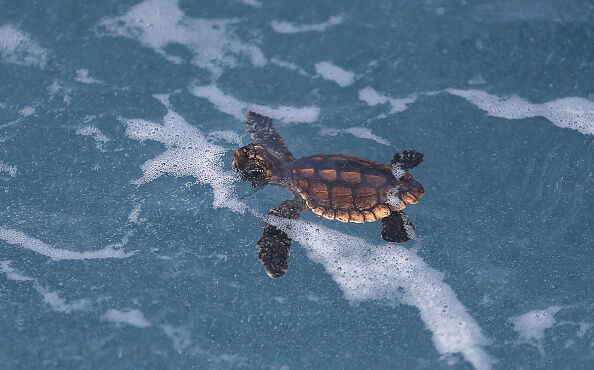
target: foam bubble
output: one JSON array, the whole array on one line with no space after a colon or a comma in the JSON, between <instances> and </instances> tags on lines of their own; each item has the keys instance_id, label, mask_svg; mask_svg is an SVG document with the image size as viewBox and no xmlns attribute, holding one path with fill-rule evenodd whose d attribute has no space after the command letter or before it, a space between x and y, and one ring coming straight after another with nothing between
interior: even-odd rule
<instances>
[{"instance_id":1,"label":"foam bubble","mask_svg":"<svg viewBox=\"0 0 594 370\"><path fill-rule=\"evenodd\" d=\"M79 252L63 249L55 248L45 243L38 239L29 236L17 230L0 227L0 239L11 245L17 245L55 260L76 260L93 259L116 258L124 258L133 255L135 251L129 252L125 252L121 249L128 239L126 238L120 243L109 245L102 249L94 251Z\"/></svg>"},{"instance_id":2,"label":"foam bubble","mask_svg":"<svg viewBox=\"0 0 594 370\"><path fill-rule=\"evenodd\" d=\"M104 26L110 35L126 37L136 39L143 45L151 48L171 62L178 64L185 62L182 58L169 54L166 50L168 45L176 44L186 46L192 55L191 63L208 70L215 76L219 76L226 67L236 67L240 65L242 58L246 58L255 66L264 66L267 62L262 52L257 46L248 42L241 40L231 32L230 26L240 21L233 19L210 19L192 18L185 15L180 8L177 0L146 0L130 9L126 14L120 17L105 18L100 21L100 25Z\"/></svg>"},{"instance_id":3,"label":"foam bubble","mask_svg":"<svg viewBox=\"0 0 594 370\"><path fill-rule=\"evenodd\" d=\"M476 321L472 318L451 288L443 280L443 274L427 265L417 254L401 246L392 244L373 245L358 237L340 232L321 225L300 220L290 220L270 216L269 222L285 231L294 240L298 242L305 248L310 259L323 265L342 290L346 298L352 302L375 300L394 304L403 303L416 307L425 326L432 332L432 339L436 349L443 355L459 353L477 369L489 369L494 361L484 349L489 343Z\"/></svg>"},{"instance_id":4,"label":"foam bubble","mask_svg":"<svg viewBox=\"0 0 594 370\"><path fill-rule=\"evenodd\" d=\"M372 133L371 129L364 127L353 127L345 129L322 129L319 134L333 136L343 133L349 134L359 138L372 140L378 143L383 145L390 146L390 142L383 138Z\"/></svg>"},{"instance_id":5,"label":"foam bubble","mask_svg":"<svg viewBox=\"0 0 594 370\"><path fill-rule=\"evenodd\" d=\"M526 100L515 95L507 97L499 97L480 90L462 90L450 88L446 90L449 93L463 98L475 105L480 109L485 111L491 116L508 119L521 119L539 116L544 117L558 127L574 129L584 134L594 135L594 102L585 98L573 97L563 98L540 104L534 104Z\"/></svg>"},{"instance_id":6,"label":"foam bubble","mask_svg":"<svg viewBox=\"0 0 594 370\"><path fill-rule=\"evenodd\" d=\"M190 176L196 178L197 182L210 185L213 191L213 207L226 207L242 214L247 206L234 195L233 185L235 178L234 173L224 170L223 157L226 149L209 142L200 130L186 122L183 117L172 109L168 99L168 95L155 95L167 108L167 112L163 119L163 124L156 123L140 119L129 119L121 118L122 122L127 125L126 134L130 138L141 141L150 140L161 142L165 145L166 149L163 153L141 165L143 176L131 182L137 185L141 185L154 180L165 174L170 174L177 177Z\"/></svg>"},{"instance_id":7,"label":"foam bubble","mask_svg":"<svg viewBox=\"0 0 594 370\"><path fill-rule=\"evenodd\" d=\"M336 82L339 86L344 87L348 86L354 83L355 79L355 74L349 71L347 71L327 61L315 63L315 68L317 73L321 75L325 79L330 80Z\"/></svg>"},{"instance_id":8,"label":"foam bubble","mask_svg":"<svg viewBox=\"0 0 594 370\"><path fill-rule=\"evenodd\" d=\"M46 65L48 57L48 52L33 40L25 33L10 24L6 24L0 27L0 55L3 61L8 63L26 66L35 66L43 69Z\"/></svg>"},{"instance_id":9,"label":"foam bubble","mask_svg":"<svg viewBox=\"0 0 594 370\"><path fill-rule=\"evenodd\" d=\"M195 96L209 100L219 111L233 116L239 120L245 120L248 110L252 110L256 112L267 116L274 119L277 119L284 123L303 122L313 122L317 120L319 116L319 108L315 107L304 107L300 108L287 106L280 106L273 108L257 104L251 105L226 94L214 84L209 85L195 86L189 90Z\"/></svg>"},{"instance_id":10,"label":"foam bubble","mask_svg":"<svg viewBox=\"0 0 594 370\"><path fill-rule=\"evenodd\" d=\"M512 317L508 320L514 325L514 330L518 333L521 339L536 346L542 354L544 350L542 343L546 329L550 329L556 322L554 315L561 310L560 306L555 305L543 310L536 310L530 311L522 315Z\"/></svg>"},{"instance_id":11,"label":"foam bubble","mask_svg":"<svg viewBox=\"0 0 594 370\"><path fill-rule=\"evenodd\" d=\"M104 319L112 322L118 324L126 324L140 328L145 328L151 326L150 322L148 322L141 311L137 309L117 310L119 309L110 309L101 317Z\"/></svg>"},{"instance_id":12,"label":"foam bubble","mask_svg":"<svg viewBox=\"0 0 594 370\"><path fill-rule=\"evenodd\" d=\"M346 18L342 15L336 15L331 17L325 22L320 23L316 24L297 24L289 22L273 20L270 24L274 31L278 33L291 34L296 33L316 31L317 32L322 32L330 27L338 25L342 23Z\"/></svg>"},{"instance_id":13,"label":"foam bubble","mask_svg":"<svg viewBox=\"0 0 594 370\"><path fill-rule=\"evenodd\" d=\"M76 134L84 136L90 136L95 140L97 148L101 151L105 151L103 145L111 140L100 131L100 130L93 126L86 126L76 130Z\"/></svg>"},{"instance_id":14,"label":"foam bubble","mask_svg":"<svg viewBox=\"0 0 594 370\"><path fill-rule=\"evenodd\" d=\"M89 71L86 69L79 69L76 71L76 75L75 80L76 80L82 83L91 84L102 84L105 82L96 79L89 76Z\"/></svg>"},{"instance_id":15,"label":"foam bubble","mask_svg":"<svg viewBox=\"0 0 594 370\"><path fill-rule=\"evenodd\" d=\"M8 174L9 176L14 177L17 175L17 167L9 165L5 163L0 161L0 172L4 172Z\"/></svg>"},{"instance_id":16,"label":"foam bubble","mask_svg":"<svg viewBox=\"0 0 594 370\"><path fill-rule=\"evenodd\" d=\"M370 106L374 106L380 104L385 104L389 103L391 107L390 114L393 114L401 112L407 109L409 104L411 104L416 101L417 97L416 95L412 95L406 98L399 99L391 98L385 95L379 93L373 88L368 86L363 89L359 90L359 99L365 102Z\"/></svg>"}]
</instances>

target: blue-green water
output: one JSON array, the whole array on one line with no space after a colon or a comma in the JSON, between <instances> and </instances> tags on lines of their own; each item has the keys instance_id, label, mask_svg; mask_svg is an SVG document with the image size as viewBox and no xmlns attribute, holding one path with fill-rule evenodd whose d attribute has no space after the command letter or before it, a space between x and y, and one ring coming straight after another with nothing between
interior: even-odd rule
<instances>
[{"instance_id":1,"label":"blue-green water","mask_svg":"<svg viewBox=\"0 0 594 370\"><path fill-rule=\"evenodd\" d=\"M594 102L594 7L590 1L376 1L372 2L268 1L59 1L47 2L0 0L0 367L5 368L143 368L592 368L594 364L593 234ZM241 182L230 167L234 150L250 141L243 122L249 109L272 116L296 157L324 152L352 154L388 163L396 151L413 148L424 153L426 161L411 172L425 186L426 196L406 211L417 228L415 239L401 245L389 245L380 238L380 224L340 224L307 213L287 231L294 240L288 276L278 280L269 279L256 255L264 214L290 196L287 191L268 188L253 194L249 184Z\"/></svg>"}]
</instances>

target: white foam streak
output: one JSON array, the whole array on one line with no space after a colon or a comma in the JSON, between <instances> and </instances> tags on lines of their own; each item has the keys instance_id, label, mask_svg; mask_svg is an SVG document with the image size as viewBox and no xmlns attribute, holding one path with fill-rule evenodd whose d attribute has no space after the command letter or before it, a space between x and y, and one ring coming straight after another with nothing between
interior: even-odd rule
<instances>
[{"instance_id":1,"label":"white foam streak","mask_svg":"<svg viewBox=\"0 0 594 370\"><path fill-rule=\"evenodd\" d=\"M151 48L171 62L179 64L185 62L181 57L167 53L167 45L185 45L192 55L191 63L208 70L215 76L219 76L225 67L235 67L239 65L241 60L246 57L255 66L262 66L268 63L262 52L256 45L241 40L231 33L230 26L239 21L234 19L204 19L187 17L181 10L177 0L147 0L130 9L126 14L120 17L108 18L101 20L100 25L104 26L111 35L137 39L143 45Z\"/></svg>"},{"instance_id":2,"label":"white foam streak","mask_svg":"<svg viewBox=\"0 0 594 370\"><path fill-rule=\"evenodd\" d=\"M325 22L320 23L316 24L297 24L289 22L281 21L272 21L271 24L272 28L278 33L291 34L305 32L312 32L310 31L322 32L330 27L338 25L342 23L345 19L343 15L337 15L331 17Z\"/></svg>"},{"instance_id":3,"label":"white foam streak","mask_svg":"<svg viewBox=\"0 0 594 370\"><path fill-rule=\"evenodd\" d=\"M124 258L133 255L136 251L128 252L124 252L121 248L125 242L107 246L102 249L94 251L79 252L63 249L55 248L38 239L29 236L17 230L0 227L0 240L4 240L6 243L22 247L55 260L77 260L94 259L117 258Z\"/></svg>"},{"instance_id":4,"label":"white foam streak","mask_svg":"<svg viewBox=\"0 0 594 370\"><path fill-rule=\"evenodd\" d=\"M463 98L475 105L480 109L485 111L491 116L508 119L521 119L539 116L545 118L558 127L574 129L584 134L594 135L594 102L585 98L573 97L563 98L540 104L534 104L522 98L515 95L507 97L501 97L479 90L462 90L450 88L446 90L449 93Z\"/></svg>"},{"instance_id":5,"label":"white foam streak","mask_svg":"<svg viewBox=\"0 0 594 370\"><path fill-rule=\"evenodd\" d=\"M90 302L85 299L76 300L69 303L58 295L58 293L49 290L41 285L38 280L21 274L13 269L10 265L10 261L0 261L0 272L4 273L9 280L18 281L28 281L32 282L34 288L42 297L44 302L48 304L52 309L59 312L68 313L79 310L84 310L89 308Z\"/></svg>"},{"instance_id":6,"label":"white foam streak","mask_svg":"<svg viewBox=\"0 0 594 370\"><path fill-rule=\"evenodd\" d=\"M30 36L10 24L6 24L0 27L0 56L4 62L26 66L35 66L42 69L46 66L48 56L48 52L38 44L32 40Z\"/></svg>"},{"instance_id":7,"label":"white foam streak","mask_svg":"<svg viewBox=\"0 0 594 370\"><path fill-rule=\"evenodd\" d=\"M84 310L88 309L90 305L90 301L86 299L81 299L70 302L68 302L59 296L57 292L50 291L43 287L36 284L35 288L42 296L44 301L54 310L60 312L69 313L73 311Z\"/></svg>"},{"instance_id":8,"label":"white foam streak","mask_svg":"<svg viewBox=\"0 0 594 370\"><path fill-rule=\"evenodd\" d=\"M79 69L76 71L76 75L75 80L76 80L82 83L91 84L103 84L104 82L102 81L89 76L89 71L86 69Z\"/></svg>"},{"instance_id":9,"label":"white foam streak","mask_svg":"<svg viewBox=\"0 0 594 370\"><path fill-rule=\"evenodd\" d=\"M96 147L101 151L105 151L102 145L110 141L110 139L100 131L100 130L93 126L86 126L76 130L76 134L84 136L89 136L93 138L96 143Z\"/></svg>"},{"instance_id":10,"label":"white foam streak","mask_svg":"<svg viewBox=\"0 0 594 370\"><path fill-rule=\"evenodd\" d=\"M395 304L403 303L417 307L422 320L431 332L435 348L443 355L459 353L477 369L489 369L494 361L483 348L489 343L476 321L471 317L454 292L443 280L443 274L429 266L415 253L401 246L388 244L373 245L360 238L350 235L316 224L303 221L290 221L291 229L286 228L288 220L271 217L269 222L284 229L292 239L300 243L306 250L311 259L322 264L343 291L347 299L353 302L373 300Z\"/></svg>"},{"instance_id":11,"label":"white foam streak","mask_svg":"<svg viewBox=\"0 0 594 370\"><path fill-rule=\"evenodd\" d=\"M224 170L223 157L226 149L209 142L200 130L186 122L179 114L172 110L167 95L157 95L156 97L168 108L162 124L155 123L140 119L121 119L127 126L126 135L133 139L141 141L151 140L163 143L166 148L165 152L141 165L143 176L131 182L137 185L141 185L154 180L165 174L170 174L177 177L192 176L200 183L211 185L213 192L213 207L227 207L237 212L244 213L246 206L235 195L233 190L234 174Z\"/></svg>"},{"instance_id":12,"label":"white foam streak","mask_svg":"<svg viewBox=\"0 0 594 370\"><path fill-rule=\"evenodd\" d=\"M374 106L380 104L385 104L389 103L391 107L390 114L395 114L403 111L407 109L409 105L416 101L417 97L416 95L412 95L408 97L399 99L391 98L385 95L379 93L373 88L369 86L359 91L359 99L365 102L370 106Z\"/></svg>"},{"instance_id":13,"label":"white foam streak","mask_svg":"<svg viewBox=\"0 0 594 370\"><path fill-rule=\"evenodd\" d=\"M383 138L377 135L373 134L369 128L363 127L352 127L345 129L322 129L319 134L333 136L343 133L349 134L359 138L372 140L378 143L383 145L390 146L390 142Z\"/></svg>"},{"instance_id":14,"label":"white foam streak","mask_svg":"<svg viewBox=\"0 0 594 370\"><path fill-rule=\"evenodd\" d=\"M208 85L196 86L190 89L190 92L197 97L204 98L211 102L219 111L231 115L239 120L243 120L246 116L246 112L248 104L241 101L231 96L226 94L214 84Z\"/></svg>"},{"instance_id":15,"label":"white foam streak","mask_svg":"<svg viewBox=\"0 0 594 370\"><path fill-rule=\"evenodd\" d=\"M141 311L137 309L120 310L116 309L110 309L101 317L104 319L112 322L118 324L126 324L140 328L145 328L151 326L150 322L146 319Z\"/></svg>"},{"instance_id":16,"label":"white foam streak","mask_svg":"<svg viewBox=\"0 0 594 370\"><path fill-rule=\"evenodd\" d=\"M341 87L345 87L350 85L354 83L355 79L355 74L349 71L347 71L327 61L315 63L315 68L317 73L321 75L325 79L330 80L335 82Z\"/></svg>"},{"instance_id":17,"label":"white foam streak","mask_svg":"<svg viewBox=\"0 0 594 370\"><path fill-rule=\"evenodd\" d=\"M320 113L319 108L315 107L301 107L301 108L286 106L279 106L274 108L257 104L249 106L249 110L250 110L280 121L284 123L293 123L302 122L309 123L317 121Z\"/></svg>"},{"instance_id":18,"label":"white foam streak","mask_svg":"<svg viewBox=\"0 0 594 370\"><path fill-rule=\"evenodd\" d=\"M271 63L290 70L298 72L300 75L308 77L311 75L308 73L303 69L296 65L292 63L275 58L271 58L270 61Z\"/></svg>"},{"instance_id":19,"label":"white foam streak","mask_svg":"<svg viewBox=\"0 0 594 370\"><path fill-rule=\"evenodd\" d=\"M140 224L143 220L140 219L140 212L142 207L142 203L138 203L140 204L135 205L133 209L131 211L128 216L128 221L135 224Z\"/></svg>"},{"instance_id":20,"label":"white foam streak","mask_svg":"<svg viewBox=\"0 0 594 370\"><path fill-rule=\"evenodd\" d=\"M10 265L10 261L5 260L0 262L0 271L6 275L6 276L9 280L20 281L35 281L35 279L21 274L13 269Z\"/></svg>"},{"instance_id":21,"label":"white foam streak","mask_svg":"<svg viewBox=\"0 0 594 370\"><path fill-rule=\"evenodd\" d=\"M197 97L204 98L211 102L219 111L230 115L240 120L245 120L248 110L252 110L256 112L278 120L284 123L309 122L313 122L317 120L319 116L319 108L315 107L304 107L300 108L287 106L279 106L274 108L256 104L251 105L226 94L214 84L209 85L195 86L190 89L190 92Z\"/></svg>"}]
</instances>

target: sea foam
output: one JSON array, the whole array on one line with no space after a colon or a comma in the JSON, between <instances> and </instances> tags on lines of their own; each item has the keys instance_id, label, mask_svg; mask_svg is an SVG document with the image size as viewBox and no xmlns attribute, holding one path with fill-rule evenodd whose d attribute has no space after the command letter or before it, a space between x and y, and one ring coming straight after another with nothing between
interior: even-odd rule
<instances>
[{"instance_id":1,"label":"sea foam","mask_svg":"<svg viewBox=\"0 0 594 370\"><path fill-rule=\"evenodd\" d=\"M108 309L102 317L102 318L117 324L125 324L133 326L140 328L145 328L151 326L151 323L145 318L143 313L137 309L117 310L119 309Z\"/></svg>"},{"instance_id":2,"label":"sea foam","mask_svg":"<svg viewBox=\"0 0 594 370\"><path fill-rule=\"evenodd\" d=\"M231 115L241 121L246 119L248 110L254 111L285 123L312 122L316 121L319 116L319 108L313 106L300 108L288 106L269 107L264 105L254 104L250 105L237 99L230 95L226 94L214 84L209 85L195 86L190 88L190 92L197 97L204 98L211 102L219 111Z\"/></svg>"},{"instance_id":3,"label":"sea foam","mask_svg":"<svg viewBox=\"0 0 594 370\"><path fill-rule=\"evenodd\" d=\"M86 69L79 69L76 71L76 75L75 80L76 80L82 83L89 84L103 84L104 82L102 81L89 76L89 71Z\"/></svg>"},{"instance_id":4,"label":"sea foam","mask_svg":"<svg viewBox=\"0 0 594 370\"><path fill-rule=\"evenodd\" d=\"M372 140L376 142L387 146L391 145L389 141L377 135L373 134L369 128L363 127L351 127L344 129L322 129L320 132L321 135L333 136L344 133L352 135L359 138Z\"/></svg>"},{"instance_id":5,"label":"sea foam","mask_svg":"<svg viewBox=\"0 0 594 370\"><path fill-rule=\"evenodd\" d=\"M558 127L576 130L584 134L594 135L594 102L585 98L575 97L567 97L539 104L535 104L515 95L507 97L501 97L479 90L462 90L450 88L446 90L450 94L462 97L482 110L487 112L491 116L508 119L521 119L539 116L545 118Z\"/></svg>"},{"instance_id":6,"label":"sea foam","mask_svg":"<svg viewBox=\"0 0 594 370\"><path fill-rule=\"evenodd\" d=\"M93 126L86 126L76 130L76 134L84 136L88 136L92 137L95 141L97 149L101 151L105 151L103 147L104 144L110 141L110 139L100 131L100 130Z\"/></svg>"},{"instance_id":7,"label":"sea foam","mask_svg":"<svg viewBox=\"0 0 594 370\"><path fill-rule=\"evenodd\" d=\"M117 258L124 258L133 255L136 251L126 252L121 249L126 242L110 245L98 250L92 251L80 252L64 249L56 248L49 245L38 239L29 236L24 233L17 230L0 227L0 239L9 244L19 246L50 258L53 260L77 260L94 259Z\"/></svg>"},{"instance_id":8,"label":"sea foam","mask_svg":"<svg viewBox=\"0 0 594 370\"><path fill-rule=\"evenodd\" d=\"M18 172L17 167L10 165L0 161L0 172L3 172L8 174L9 176L14 177L16 176Z\"/></svg>"},{"instance_id":9,"label":"sea foam","mask_svg":"<svg viewBox=\"0 0 594 370\"><path fill-rule=\"evenodd\" d=\"M325 79L336 82L340 87L345 87L350 85L354 83L355 79L355 75L353 72L347 71L337 66L332 63L327 61L315 63L315 68L317 73L319 74Z\"/></svg>"},{"instance_id":10,"label":"sea foam","mask_svg":"<svg viewBox=\"0 0 594 370\"><path fill-rule=\"evenodd\" d=\"M184 118L174 111L169 102L169 95L154 95L167 108L167 112L163 119L163 124L148 121L141 119L133 119L121 118L122 122L127 125L126 134L130 138L141 141L150 140L160 142L165 145L166 149L163 153L141 165L143 176L133 181L133 184L140 185L150 182L165 174L170 174L177 177L188 176L194 177L198 183L211 185L213 192L213 207L227 207L237 212L244 213L246 206L236 196L233 189L233 184L235 177L232 172L224 170L223 156L226 151L224 147L210 143L200 130L186 122Z\"/></svg>"},{"instance_id":11,"label":"sea foam","mask_svg":"<svg viewBox=\"0 0 594 370\"><path fill-rule=\"evenodd\" d=\"M321 23L313 24L299 24L283 21L277 21L275 20L270 23L274 31L278 33L290 34L315 31L316 32L322 32L330 27L338 25L342 23L346 18L342 15L336 15L331 17L326 21Z\"/></svg>"},{"instance_id":12,"label":"sea foam","mask_svg":"<svg viewBox=\"0 0 594 370\"><path fill-rule=\"evenodd\" d=\"M0 56L4 62L26 66L34 66L42 69L46 67L48 56L48 51L43 48L28 35L11 24L6 24L0 27Z\"/></svg>"},{"instance_id":13,"label":"sea foam","mask_svg":"<svg viewBox=\"0 0 594 370\"><path fill-rule=\"evenodd\" d=\"M521 340L536 346L543 355L544 353L544 348L542 342L545 335L545 330L552 328L556 322L554 315L561 310L560 306L555 305L543 310L534 310L518 316L511 317L509 320L513 325L515 330L519 335Z\"/></svg>"},{"instance_id":14,"label":"sea foam","mask_svg":"<svg viewBox=\"0 0 594 370\"><path fill-rule=\"evenodd\" d=\"M27 281L32 283L34 288L42 297L43 301L49 305L54 310L59 312L68 313L75 311L88 309L90 306L90 301L86 299L81 299L68 302L61 297L57 292L49 290L45 287L36 279L22 274L13 269L11 265L10 266L11 261L0 261L0 272L4 273L9 280L22 282Z\"/></svg>"},{"instance_id":15,"label":"sea foam","mask_svg":"<svg viewBox=\"0 0 594 370\"><path fill-rule=\"evenodd\" d=\"M402 303L416 307L424 324L432 333L432 339L436 349L443 355L459 353L477 369L489 369L494 361L484 349L489 343L476 321L472 318L451 288L443 280L443 274L427 265L417 254L401 246L391 244L373 245L358 237L350 235L313 223L299 220L295 221L270 216L269 222L283 229L294 240L300 243L306 250L310 259L323 265L326 270L340 287L349 301L354 302L373 300L395 304Z\"/></svg>"},{"instance_id":16,"label":"sea foam","mask_svg":"<svg viewBox=\"0 0 594 370\"><path fill-rule=\"evenodd\" d=\"M389 104L391 108L390 110L390 114L393 114L401 112L407 109L409 105L415 102L417 98L416 94L408 97L398 99L389 97L383 94L378 93L376 90L369 86L359 90L359 99L364 102L370 106L374 106L380 104Z\"/></svg>"},{"instance_id":17,"label":"sea foam","mask_svg":"<svg viewBox=\"0 0 594 370\"><path fill-rule=\"evenodd\" d=\"M254 66L262 66L268 63L262 52L255 44L242 40L232 33L231 26L240 21L236 19L205 19L188 17L181 10L177 0L147 0L133 7L123 16L102 19L99 24L104 27L109 35L125 37L136 39L144 46L151 48L171 62L178 64L185 62L181 57L167 53L167 45L185 45L192 55L190 62L211 72L213 76L217 77L227 68L238 67L245 58Z\"/></svg>"}]
</instances>

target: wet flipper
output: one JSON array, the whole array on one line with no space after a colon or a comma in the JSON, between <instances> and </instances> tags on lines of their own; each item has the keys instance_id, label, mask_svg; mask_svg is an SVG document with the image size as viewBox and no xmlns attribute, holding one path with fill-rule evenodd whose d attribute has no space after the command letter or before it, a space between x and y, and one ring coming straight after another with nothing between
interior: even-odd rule
<instances>
[{"instance_id":1,"label":"wet flipper","mask_svg":"<svg viewBox=\"0 0 594 370\"><path fill-rule=\"evenodd\" d=\"M394 157L391 162L391 166L399 166L402 170L407 171L419 165L423 160L423 154L414 150L406 150L401 153L396 153Z\"/></svg>"},{"instance_id":2,"label":"wet flipper","mask_svg":"<svg viewBox=\"0 0 594 370\"><path fill-rule=\"evenodd\" d=\"M293 159L293 155L289 150L285 141L274 127L271 118L253 112L249 112L246 123L249 132L254 143L260 144L271 150L283 161L289 161Z\"/></svg>"},{"instance_id":3,"label":"wet flipper","mask_svg":"<svg viewBox=\"0 0 594 370\"><path fill-rule=\"evenodd\" d=\"M388 217L382 219L382 229L381 236L385 241L399 243L408 241L412 236L411 234L415 227L409 220L407 215L399 210L391 213Z\"/></svg>"},{"instance_id":4,"label":"wet flipper","mask_svg":"<svg viewBox=\"0 0 594 370\"><path fill-rule=\"evenodd\" d=\"M258 256L260 260L265 267L268 275L272 278L279 278L285 275L288 269L288 260L290 256L290 252L291 240L286 233L267 222L264 225L264 230L263 235L258 242L259 252ZM277 207L272 209L269 214L275 216L284 218L295 219L299 218L300 214L304 206L303 201L295 199L285 201Z\"/></svg>"},{"instance_id":5,"label":"wet flipper","mask_svg":"<svg viewBox=\"0 0 594 370\"><path fill-rule=\"evenodd\" d=\"M266 269L267 274L272 278L279 278L285 275L288 269L288 264L287 262L290 256L290 250L291 240L286 233L267 223L264 226L264 233L258 243L259 251L258 257Z\"/></svg>"}]
</instances>

